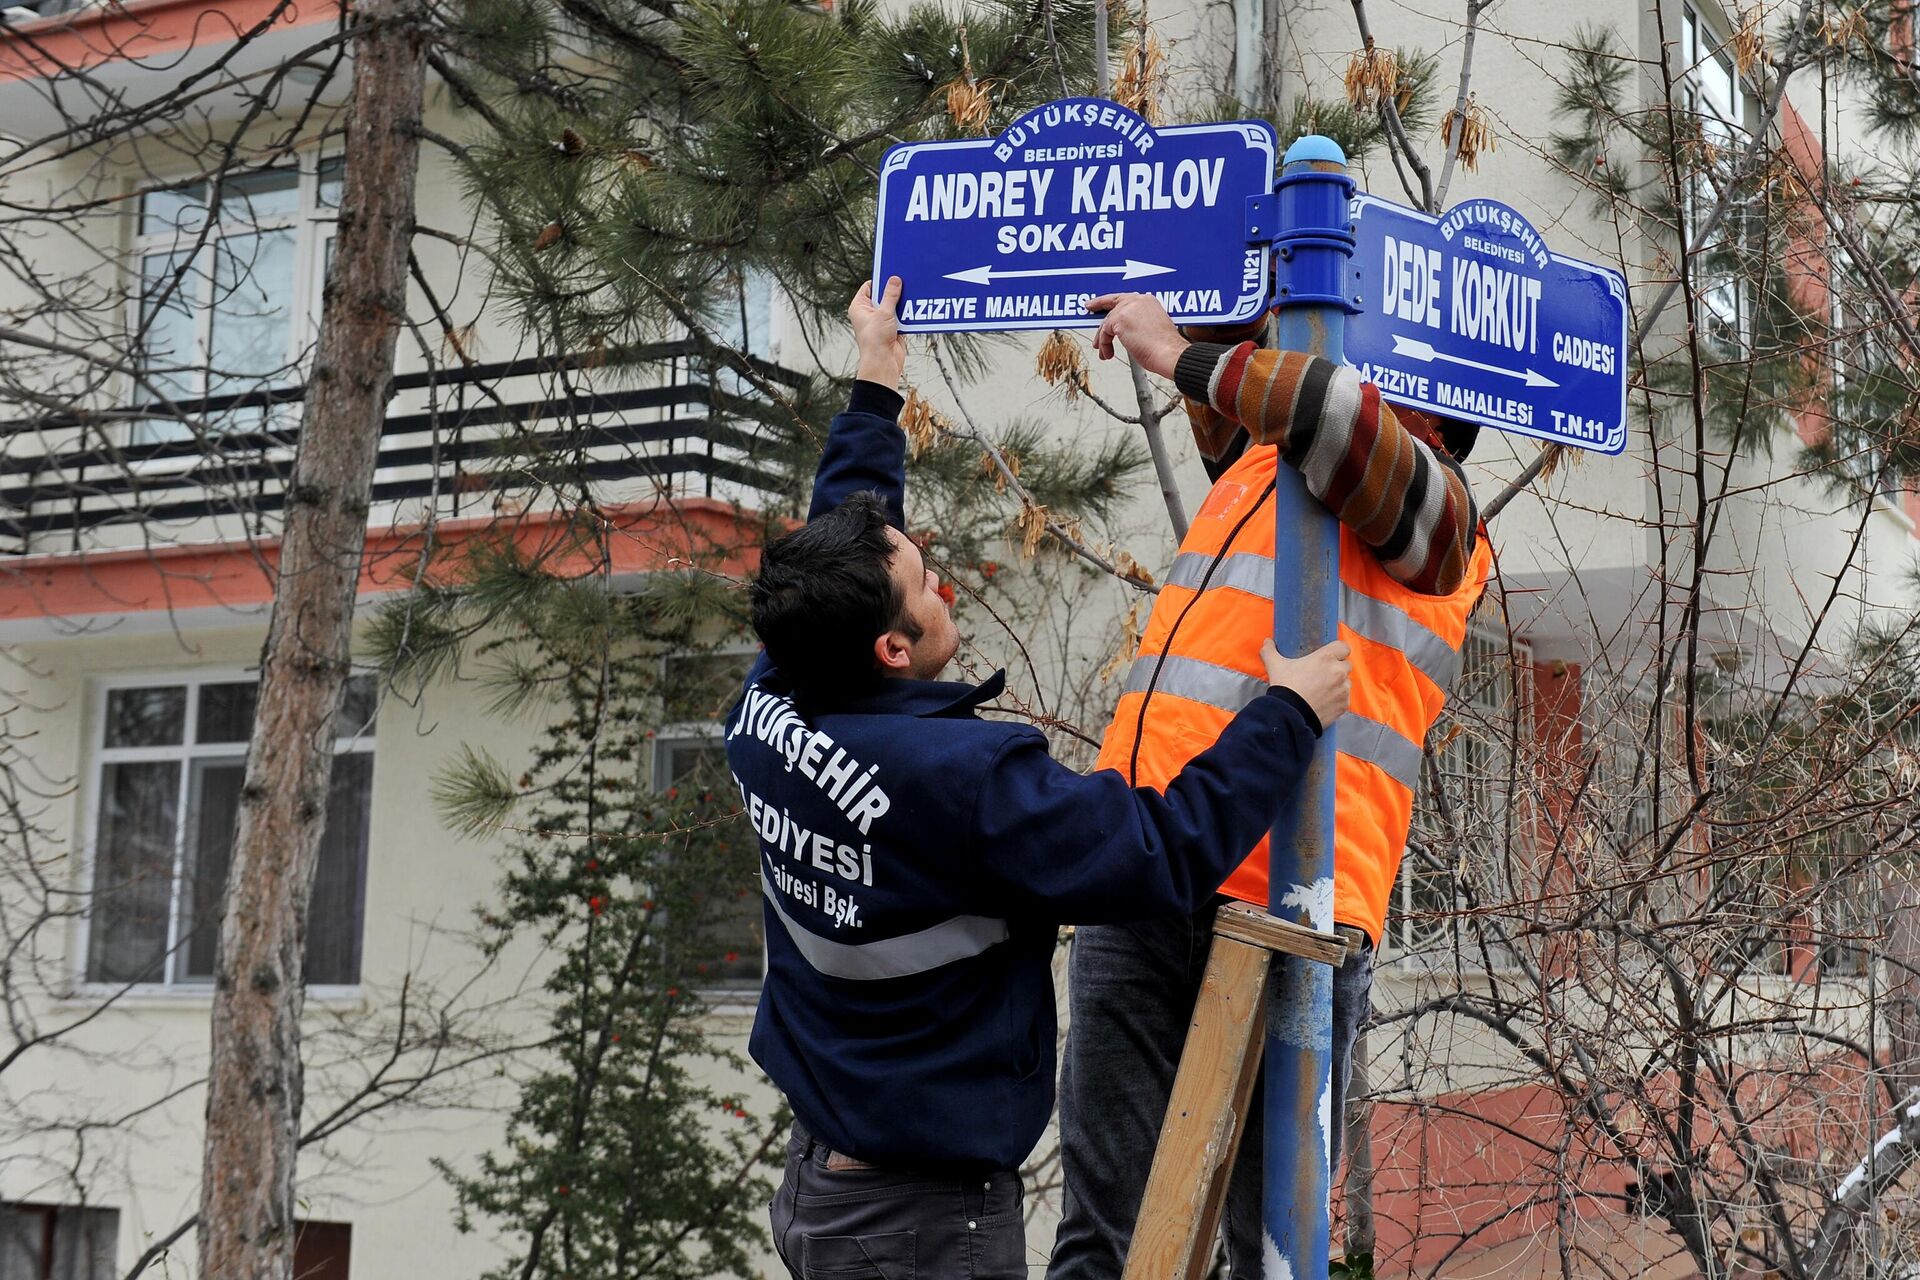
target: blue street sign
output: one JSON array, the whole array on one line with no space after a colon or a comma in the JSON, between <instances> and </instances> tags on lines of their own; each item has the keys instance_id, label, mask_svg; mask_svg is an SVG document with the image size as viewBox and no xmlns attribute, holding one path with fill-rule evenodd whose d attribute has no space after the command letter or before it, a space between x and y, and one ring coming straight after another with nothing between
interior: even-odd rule
<instances>
[{"instance_id":1,"label":"blue street sign","mask_svg":"<svg viewBox=\"0 0 1920 1280\"><path fill-rule=\"evenodd\" d=\"M1024 114L996 138L898 145L886 153L881 169L873 274L876 282L898 274L904 283L899 326L906 332L1092 327L1100 321L1084 309L1086 300L1113 291L1151 291L1181 323L1233 324L1257 317L1267 301L1276 136L1265 121L1244 121L1155 129L1134 112L1104 99L1078 98L1049 102Z\"/></svg>"},{"instance_id":2,"label":"blue street sign","mask_svg":"<svg viewBox=\"0 0 1920 1280\"><path fill-rule=\"evenodd\" d=\"M1626 441L1627 294L1621 273L1554 253L1522 214L1487 198L1464 201L1438 218L1361 194L1353 202L1360 309L1345 326L1346 359L1379 387L1383 398L1506 431L1609 454L1620 454Z\"/></svg>"}]
</instances>

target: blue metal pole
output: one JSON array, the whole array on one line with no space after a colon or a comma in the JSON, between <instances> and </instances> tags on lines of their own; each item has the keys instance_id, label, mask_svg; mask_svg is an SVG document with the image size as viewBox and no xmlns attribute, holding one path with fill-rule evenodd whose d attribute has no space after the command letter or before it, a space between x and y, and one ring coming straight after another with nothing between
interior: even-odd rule
<instances>
[{"instance_id":1,"label":"blue metal pole","mask_svg":"<svg viewBox=\"0 0 1920 1280\"><path fill-rule=\"evenodd\" d=\"M1326 965L1283 954L1276 957L1269 995L1265 1078L1263 1215L1266 1237L1265 1280L1325 1280L1329 1270L1330 1135L1339 1117L1330 1116L1332 970ZM1355 310L1348 266L1355 242L1348 208L1353 188L1342 149L1329 138L1308 134L1288 147L1277 187L1280 232L1276 240L1277 346L1342 362L1344 318ZM1282 462L1276 479L1275 645L1287 656L1299 656L1337 637L1339 593L1339 534L1337 520L1307 490L1300 474ZM1328 933L1333 930L1334 728L1321 737L1297 805L1290 806L1271 833L1269 910L1275 915Z\"/></svg>"}]
</instances>

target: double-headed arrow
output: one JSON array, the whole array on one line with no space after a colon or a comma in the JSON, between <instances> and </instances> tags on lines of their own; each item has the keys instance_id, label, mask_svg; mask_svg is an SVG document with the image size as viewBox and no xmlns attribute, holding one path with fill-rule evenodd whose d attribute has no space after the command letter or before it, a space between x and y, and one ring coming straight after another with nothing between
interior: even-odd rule
<instances>
[{"instance_id":1,"label":"double-headed arrow","mask_svg":"<svg viewBox=\"0 0 1920 1280\"><path fill-rule=\"evenodd\" d=\"M1042 269L1001 269L988 265L948 274L943 278L987 286L997 280L1026 277L1051 277L1077 275L1118 274L1123 279L1127 279L1171 273L1175 268L1128 259L1123 264Z\"/></svg>"},{"instance_id":2,"label":"double-headed arrow","mask_svg":"<svg viewBox=\"0 0 1920 1280\"><path fill-rule=\"evenodd\" d=\"M1399 334L1393 334L1394 354L1410 356L1422 362L1443 361L1521 380L1528 387L1559 387L1558 383L1532 369L1516 370L1438 351L1429 343Z\"/></svg>"}]
</instances>

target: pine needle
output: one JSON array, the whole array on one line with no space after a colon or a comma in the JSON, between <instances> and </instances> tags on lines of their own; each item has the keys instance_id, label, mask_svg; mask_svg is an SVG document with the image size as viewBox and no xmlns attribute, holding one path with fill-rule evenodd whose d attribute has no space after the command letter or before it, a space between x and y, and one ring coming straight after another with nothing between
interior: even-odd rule
<instances>
[{"instance_id":1,"label":"pine needle","mask_svg":"<svg viewBox=\"0 0 1920 1280\"><path fill-rule=\"evenodd\" d=\"M1365 48L1353 55L1344 74L1343 83L1349 103L1357 110L1372 112L1389 99L1402 107L1406 104L1401 99L1401 68L1396 54L1393 50L1381 49L1369 40ZM1406 98L1410 101L1412 88L1410 84L1406 90Z\"/></svg>"},{"instance_id":2,"label":"pine needle","mask_svg":"<svg viewBox=\"0 0 1920 1280\"><path fill-rule=\"evenodd\" d=\"M1443 140L1454 152L1469 171L1477 171L1477 158L1482 151L1496 151L1496 137L1488 113L1476 103L1476 94L1469 93L1464 113L1449 109L1442 120L1440 130Z\"/></svg>"},{"instance_id":3,"label":"pine needle","mask_svg":"<svg viewBox=\"0 0 1920 1280\"><path fill-rule=\"evenodd\" d=\"M1036 360L1036 372L1049 386L1057 386L1064 380L1066 384L1066 399L1072 403L1088 385L1088 371L1078 342L1064 331L1053 330L1040 348Z\"/></svg>"}]
</instances>

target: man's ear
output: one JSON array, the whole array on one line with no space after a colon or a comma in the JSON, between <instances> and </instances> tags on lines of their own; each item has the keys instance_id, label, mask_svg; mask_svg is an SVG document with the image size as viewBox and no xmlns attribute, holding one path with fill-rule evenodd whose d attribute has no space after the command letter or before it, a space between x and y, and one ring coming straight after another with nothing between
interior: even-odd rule
<instances>
[{"instance_id":1,"label":"man's ear","mask_svg":"<svg viewBox=\"0 0 1920 1280\"><path fill-rule=\"evenodd\" d=\"M898 630L889 630L875 638L873 650L876 663L882 674L902 674L910 669L912 657L910 645L905 636Z\"/></svg>"}]
</instances>

